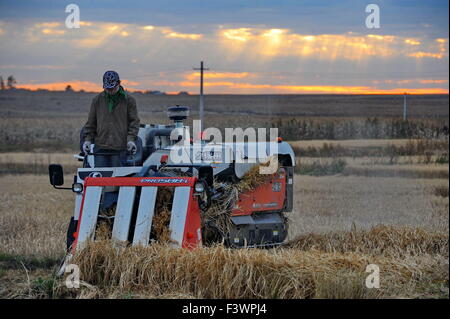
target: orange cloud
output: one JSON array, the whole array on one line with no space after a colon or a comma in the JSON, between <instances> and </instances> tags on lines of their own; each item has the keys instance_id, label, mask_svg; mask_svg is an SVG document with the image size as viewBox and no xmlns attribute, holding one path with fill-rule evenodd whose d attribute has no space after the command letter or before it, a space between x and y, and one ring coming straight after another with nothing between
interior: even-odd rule
<instances>
[{"instance_id":1,"label":"orange cloud","mask_svg":"<svg viewBox=\"0 0 450 319\"><path fill-rule=\"evenodd\" d=\"M205 87L225 87L233 90L237 92L237 90L246 90L246 92L259 93L294 93L317 94L403 94L404 92L408 92L408 94L448 94L448 89L436 88L408 88L382 89L366 86L318 86L296 85L282 85L260 84L224 82L210 82L204 83ZM186 81L179 83L180 86L191 87L199 86L197 82L191 82Z\"/></svg>"},{"instance_id":2,"label":"orange cloud","mask_svg":"<svg viewBox=\"0 0 450 319\"><path fill-rule=\"evenodd\" d=\"M223 48L235 54L247 54L265 58L281 56L315 57L326 60L346 59L358 61L373 56L381 57L402 56L406 55L417 58L427 57L440 59L448 54L448 50L445 46L447 39L436 39L439 47L421 42L417 39L413 39L390 35L363 35L350 32L345 34L326 34L312 35L295 33L288 29L235 28L237 29L222 29L218 35ZM422 50L416 52L411 50L419 46Z\"/></svg>"},{"instance_id":3,"label":"orange cloud","mask_svg":"<svg viewBox=\"0 0 450 319\"><path fill-rule=\"evenodd\" d=\"M251 28L239 28L235 29L227 29L222 31L221 34L224 37L230 40L235 40L239 41L244 42L248 40L252 37L252 33L250 32Z\"/></svg>"},{"instance_id":4,"label":"orange cloud","mask_svg":"<svg viewBox=\"0 0 450 319\"><path fill-rule=\"evenodd\" d=\"M367 86L340 86L326 85L322 86L298 85L279 85L263 84L241 83L236 83L228 81L221 81L217 82L208 82L204 83L205 87L212 88L224 89L228 92L238 93L255 94L277 93L284 94L404 94L405 91L409 94L449 94L448 89L440 88L405 88L379 89L375 87ZM82 90L93 92L99 92L103 90L100 84L87 81L73 81L69 82L35 83L21 84L16 87L32 90L45 89L55 91L64 91L67 85L71 85L73 89L77 91ZM179 91L186 91L185 87L198 88L198 81L192 81L172 82L166 81L160 81L151 84L156 85L163 85L180 88ZM131 87L141 85L141 83L127 80L123 80L125 87ZM444 80L433 80L439 82L426 82L423 83L443 83Z\"/></svg>"},{"instance_id":5,"label":"orange cloud","mask_svg":"<svg viewBox=\"0 0 450 319\"><path fill-rule=\"evenodd\" d=\"M417 59L424 58L442 59L448 55L448 39L442 38L431 40L390 35L362 34L349 32L344 34L320 34L316 35L295 33L291 29L246 27L240 28L220 28L218 32L212 36L195 33L183 33L175 31L169 27L161 27L149 25L143 26L132 24L124 24L101 22L82 21L82 28L78 32L77 39L71 44L85 48L95 48L103 45L117 36L130 37L138 43L149 40L149 36L156 37L160 36L174 40L192 40L199 41L205 38L226 52L231 60L242 55L257 59L263 63L264 60L287 56L298 57L312 57L332 61L340 59L359 61L372 57L383 57L406 56ZM45 35L45 40L51 41L51 36L57 37L68 32L60 22L44 22L34 24L28 39L37 42L43 38L39 35ZM151 30L156 32L147 32Z\"/></svg>"},{"instance_id":6,"label":"orange cloud","mask_svg":"<svg viewBox=\"0 0 450 319\"><path fill-rule=\"evenodd\" d=\"M383 41L384 42L394 42L396 41L398 37L390 35L376 35L370 34L366 36L369 38L371 38Z\"/></svg>"},{"instance_id":7,"label":"orange cloud","mask_svg":"<svg viewBox=\"0 0 450 319\"><path fill-rule=\"evenodd\" d=\"M412 45L420 45L421 43L422 42L412 39L405 39L405 43Z\"/></svg>"},{"instance_id":8,"label":"orange cloud","mask_svg":"<svg viewBox=\"0 0 450 319\"><path fill-rule=\"evenodd\" d=\"M80 21L80 26L92 26L93 24L92 22L86 21Z\"/></svg>"},{"instance_id":9,"label":"orange cloud","mask_svg":"<svg viewBox=\"0 0 450 319\"><path fill-rule=\"evenodd\" d=\"M96 83L88 81L69 81L67 82L61 82L39 83L28 83L17 85L18 88L22 88L32 90L45 89L53 91L60 91L64 90L69 84L75 90L82 90L95 92L99 92L103 90L101 83ZM132 81L124 79L120 81L126 89L130 88L135 90L137 86L141 85L141 83L136 81Z\"/></svg>"},{"instance_id":10,"label":"orange cloud","mask_svg":"<svg viewBox=\"0 0 450 319\"><path fill-rule=\"evenodd\" d=\"M112 40L117 36L124 37L128 37L134 39L138 44L150 40L149 36L161 36L175 40L180 39L199 40L204 36L201 34L197 34L181 33L173 31L171 28L165 27L156 27L151 25L141 26L133 24L98 22L85 22L90 28L79 28L80 38L73 42L73 45L89 49L99 47ZM153 31L153 30L157 32L153 33L148 32Z\"/></svg>"},{"instance_id":11,"label":"orange cloud","mask_svg":"<svg viewBox=\"0 0 450 319\"><path fill-rule=\"evenodd\" d=\"M44 29L42 29L41 32L46 35L63 35L65 32L65 30L56 29L46 28Z\"/></svg>"},{"instance_id":12,"label":"orange cloud","mask_svg":"<svg viewBox=\"0 0 450 319\"><path fill-rule=\"evenodd\" d=\"M163 35L164 34L166 38L175 38L184 39L197 40L201 39L203 35L201 34L196 34L180 33L176 32L169 28L165 28L163 29L162 30Z\"/></svg>"},{"instance_id":13,"label":"orange cloud","mask_svg":"<svg viewBox=\"0 0 450 319\"><path fill-rule=\"evenodd\" d=\"M43 23L38 23L34 24L34 28L40 30L41 33L48 36L56 36L65 34L65 30L62 24L63 23L55 22L41 22Z\"/></svg>"},{"instance_id":14,"label":"orange cloud","mask_svg":"<svg viewBox=\"0 0 450 319\"><path fill-rule=\"evenodd\" d=\"M101 46L110 41L116 36L127 37L131 35L130 29L132 25L126 24L109 23L97 22L86 22L91 28L80 28L81 36L82 37L73 42L74 45L80 47L88 49L96 48Z\"/></svg>"},{"instance_id":15,"label":"orange cloud","mask_svg":"<svg viewBox=\"0 0 450 319\"><path fill-rule=\"evenodd\" d=\"M299 79L295 73L305 64L318 62L313 60L319 59L326 62L318 68L314 84L320 83L318 77L325 79L327 75L340 69L339 60L350 60L356 78L359 71L367 71L372 65L368 63L359 63L371 57L390 59L408 59L409 65L419 64L421 59L441 59L440 64L448 62L448 38L428 39L419 36L411 38L401 36L351 33L339 34L299 34L289 29L256 27L236 28L226 28L220 27L216 33L201 34L177 32L170 28L157 26L83 21L81 29L69 31L65 28L64 23L54 22L31 23L26 28L23 37L29 48L42 48L52 41L66 44L74 50L67 56L94 56L92 63L103 63L96 53L99 47L105 47L119 53L116 58L139 67L146 68L147 59L160 52L169 55L166 62L162 61L160 68L165 67L172 68L167 61L171 61L168 43L181 43L180 48L186 56L192 57L198 47L201 51L206 46L210 47L216 59L210 63L233 65L235 60L244 61L249 70L267 70L271 66L281 65L280 75L272 75L265 77L263 73L239 72L214 72L214 69L205 73L206 87L214 88L215 92L242 93L323 93L366 94L401 93L405 88L378 89L378 85L385 87L425 86L440 86L444 88L427 88L409 89L408 92L447 93L448 80L432 79L384 80L357 82L355 86L325 85L284 85L258 84L265 78L267 82L290 83ZM130 88L184 90L183 86L198 89L199 72L180 72L175 78L161 73L157 76L157 80L145 83L123 80L124 85ZM67 84L71 84L74 89L100 91L102 85L86 81L71 81L73 82L37 83L22 84L20 87L64 90ZM12 24L0 21L0 34L4 33L13 40L17 28ZM52 69L52 66L20 66L16 69ZM267 60L289 57L289 64L293 60L292 69L281 59L272 64ZM345 82L322 82L329 84L340 84ZM70 37L60 37L65 31ZM69 62L68 68L76 67ZM417 77L421 72L418 67ZM337 68L332 67L335 61ZM311 69L309 64L305 69Z\"/></svg>"},{"instance_id":16,"label":"orange cloud","mask_svg":"<svg viewBox=\"0 0 450 319\"><path fill-rule=\"evenodd\" d=\"M393 84L400 85L413 83L426 84L443 84L448 83L448 80L430 79L418 79L398 80L392 80L388 79L390 80L377 81L377 80L371 82L374 84L378 84L381 82L387 84Z\"/></svg>"},{"instance_id":17,"label":"orange cloud","mask_svg":"<svg viewBox=\"0 0 450 319\"><path fill-rule=\"evenodd\" d=\"M435 80L429 79L431 80L420 80L419 83L424 84L441 84L448 83L448 80Z\"/></svg>"},{"instance_id":18,"label":"orange cloud","mask_svg":"<svg viewBox=\"0 0 450 319\"><path fill-rule=\"evenodd\" d=\"M87 81L70 81L66 82L61 82L39 83L28 83L17 85L17 88L21 88L25 89L32 90L44 89L54 91L60 91L64 90L69 84L75 90L82 90L95 92L99 92L103 90L102 86L96 83Z\"/></svg>"},{"instance_id":19,"label":"orange cloud","mask_svg":"<svg viewBox=\"0 0 450 319\"><path fill-rule=\"evenodd\" d=\"M43 23L38 23L34 25L38 28L55 28L63 25L59 22L41 22Z\"/></svg>"},{"instance_id":20,"label":"orange cloud","mask_svg":"<svg viewBox=\"0 0 450 319\"><path fill-rule=\"evenodd\" d=\"M398 39L394 36L364 35L346 34L331 34L311 35L294 33L287 29L268 29L246 28L239 28L237 29L228 29L222 30L219 34L222 45L228 50L235 53L256 53L260 56L272 57L277 56L315 56L319 58L334 60L338 58L353 59L358 60L367 56L392 56L395 52L390 45Z\"/></svg>"},{"instance_id":21,"label":"orange cloud","mask_svg":"<svg viewBox=\"0 0 450 319\"><path fill-rule=\"evenodd\" d=\"M426 52L421 51L417 52L414 52L407 55L412 57L419 58L424 58L424 57L428 58L432 58L441 59L444 57L444 53L440 53Z\"/></svg>"},{"instance_id":22,"label":"orange cloud","mask_svg":"<svg viewBox=\"0 0 450 319\"><path fill-rule=\"evenodd\" d=\"M205 73L204 74L204 78L207 79L222 79L227 78L238 79L251 77L255 77L257 75L246 72L240 72L236 73L232 72L213 72L209 71ZM200 76L200 72L193 72L186 75L185 76L186 79L191 81L199 78Z\"/></svg>"},{"instance_id":23,"label":"orange cloud","mask_svg":"<svg viewBox=\"0 0 450 319\"><path fill-rule=\"evenodd\" d=\"M121 80L121 84L123 84L125 86L137 86L141 85L141 83L136 81L132 81L124 79L125 80Z\"/></svg>"}]
</instances>

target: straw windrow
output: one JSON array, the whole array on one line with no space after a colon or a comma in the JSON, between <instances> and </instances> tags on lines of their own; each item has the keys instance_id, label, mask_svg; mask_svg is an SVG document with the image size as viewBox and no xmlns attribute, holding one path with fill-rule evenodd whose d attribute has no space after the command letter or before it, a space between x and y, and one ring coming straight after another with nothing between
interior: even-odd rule
<instances>
[{"instance_id":1,"label":"straw windrow","mask_svg":"<svg viewBox=\"0 0 450 319\"><path fill-rule=\"evenodd\" d=\"M335 240L338 249L334 252L330 251L322 238L308 238L309 246L283 248L266 250L252 249L229 249L220 245L206 248L199 248L192 251L173 248L167 245L156 244L146 247L132 247L120 250L113 248L108 241L91 243L74 257L72 262L78 265L87 288L83 289L79 296L90 296L95 290L95 297L119 296L130 293L136 297L186 296L197 298L365 298L397 296L407 296L440 284L448 282L448 245L444 243L444 237L433 234L426 238L427 242L423 247L419 244L420 236L415 237L405 246L411 248L409 256L394 254L405 247L404 242L386 238L396 239L400 233L407 237L407 232L389 227L380 232L375 229L365 233L361 231L358 236L373 239L377 242L395 246L388 253L379 251L367 252L366 243L362 243L359 250L348 246L350 250L345 252L339 252L339 240L346 238L344 234ZM381 289L369 289L365 288L366 268L370 263L380 266ZM421 230L416 230L415 234L421 234Z\"/></svg>"}]
</instances>

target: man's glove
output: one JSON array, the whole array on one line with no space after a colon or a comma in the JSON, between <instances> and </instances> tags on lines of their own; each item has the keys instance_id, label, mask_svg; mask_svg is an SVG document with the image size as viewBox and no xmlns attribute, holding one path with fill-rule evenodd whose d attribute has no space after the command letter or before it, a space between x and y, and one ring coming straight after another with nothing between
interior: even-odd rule
<instances>
[{"instance_id":1,"label":"man's glove","mask_svg":"<svg viewBox=\"0 0 450 319\"><path fill-rule=\"evenodd\" d=\"M131 154L135 155L137 151L137 147L136 145L133 141L129 141L127 144L127 151Z\"/></svg>"},{"instance_id":2,"label":"man's glove","mask_svg":"<svg viewBox=\"0 0 450 319\"><path fill-rule=\"evenodd\" d=\"M91 142L89 141L85 141L83 144L82 148L85 154L87 154L90 150L91 146Z\"/></svg>"}]
</instances>

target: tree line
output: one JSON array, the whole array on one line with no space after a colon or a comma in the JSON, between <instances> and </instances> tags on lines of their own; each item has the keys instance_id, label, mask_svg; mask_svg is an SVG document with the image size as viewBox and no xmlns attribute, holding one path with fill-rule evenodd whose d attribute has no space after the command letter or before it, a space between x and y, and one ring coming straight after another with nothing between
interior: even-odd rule
<instances>
[{"instance_id":1,"label":"tree line","mask_svg":"<svg viewBox=\"0 0 450 319\"><path fill-rule=\"evenodd\" d=\"M17 83L16 78L15 80L14 76L11 75L7 77L6 84L2 76L0 76L0 89L2 90L11 89L15 88L15 87Z\"/></svg>"}]
</instances>

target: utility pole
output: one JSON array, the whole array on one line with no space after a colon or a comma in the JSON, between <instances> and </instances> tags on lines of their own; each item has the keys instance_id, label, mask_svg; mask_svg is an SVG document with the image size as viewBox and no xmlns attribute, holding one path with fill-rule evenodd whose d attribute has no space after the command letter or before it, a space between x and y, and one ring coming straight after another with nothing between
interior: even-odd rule
<instances>
[{"instance_id":1,"label":"utility pole","mask_svg":"<svg viewBox=\"0 0 450 319\"><path fill-rule=\"evenodd\" d=\"M404 96L404 100L403 115L403 120L406 121L407 119L407 94L405 91Z\"/></svg>"},{"instance_id":2,"label":"utility pole","mask_svg":"<svg viewBox=\"0 0 450 319\"><path fill-rule=\"evenodd\" d=\"M204 110L204 105L203 86L203 75L205 70L209 70L209 68L204 68L204 64L203 61L201 61L200 68L193 68L193 70L200 70L200 95L199 106L200 126L200 132L203 132L203 128Z\"/></svg>"}]
</instances>

